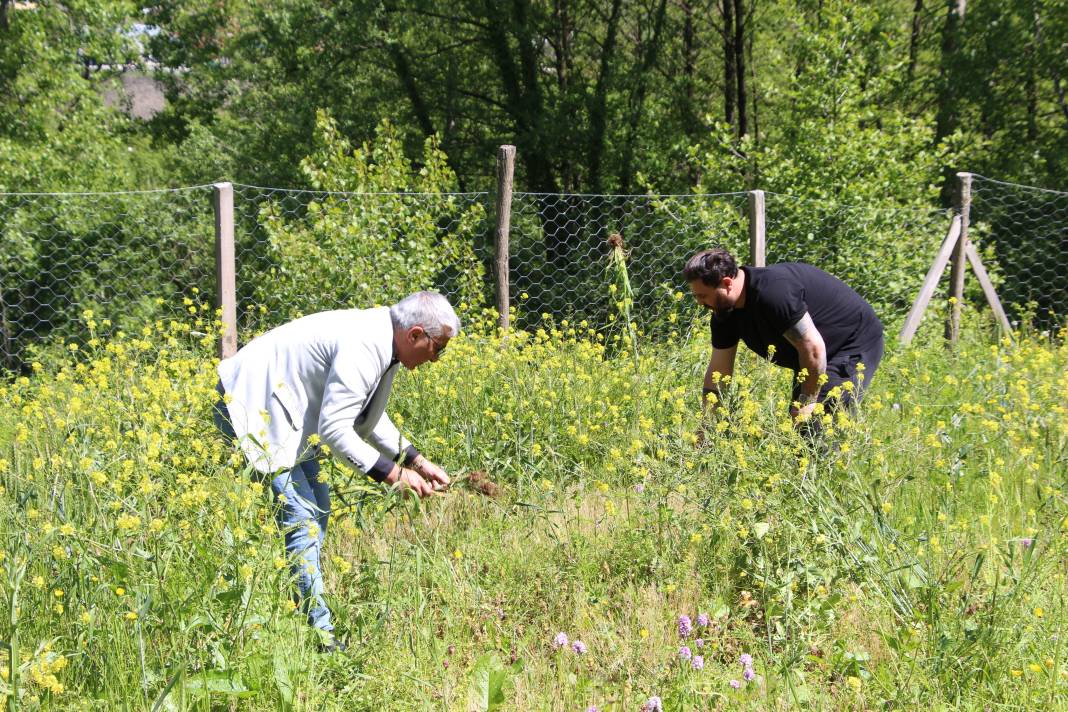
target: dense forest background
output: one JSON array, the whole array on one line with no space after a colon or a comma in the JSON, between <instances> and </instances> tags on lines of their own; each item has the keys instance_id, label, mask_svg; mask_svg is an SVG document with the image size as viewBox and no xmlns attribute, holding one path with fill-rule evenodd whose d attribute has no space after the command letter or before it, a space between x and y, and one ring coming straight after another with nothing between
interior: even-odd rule
<instances>
[{"instance_id":1,"label":"dense forest background","mask_svg":"<svg viewBox=\"0 0 1068 712\"><path fill-rule=\"evenodd\" d=\"M495 146L511 142L518 146L517 188L534 192L714 192L757 187L813 197L840 196L908 205L947 202L942 177L962 169L1009 181L1055 188L1068 186L1068 4L1063 0L881 0L861 3L842 0L597 0L423 1L202 0L27 2L0 0L0 191L123 189L229 180L259 185L304 186L310 181L301 161L314 152L317 111L327 110L342 135L357 144L372 137L384 118L416 160L428 136L439 143L462 191L490 188ZM114 101L117 75L132 73L152 78L165 92L166 102L146 118Z\"/></svg>"}]
</instances>

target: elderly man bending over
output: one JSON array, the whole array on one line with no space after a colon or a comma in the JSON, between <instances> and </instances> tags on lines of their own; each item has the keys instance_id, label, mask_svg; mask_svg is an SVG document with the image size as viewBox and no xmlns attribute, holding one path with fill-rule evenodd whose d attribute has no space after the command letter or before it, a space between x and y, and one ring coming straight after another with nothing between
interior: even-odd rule
<instances>
[{"instance_id":1,"label":"elderly man bending over","mask_svg":"<svg viewBox=\"0 0 1068 712\"><path fill-rule=\"evenodd\" d=\"M313 314L278 327L252 340L232 357L218 364L220 401L216 406L216 425L239 444L246 457L261 474L268 475L278 504L277 521L285 536L285 545L309 624L325 633L324 650L344 649L334 636L330 610L324 602L320 557L330 514L329 486L319 479L320 442L328 447L331 455L346 465L383 483L398 484L424 497L450 482L446 472L420 454L399 432L384 410L399 364L411 370L429 361L436 361L461 324L446 298L433 292L418 292L387 308L335 310Z\"/></svg>"}]
</instances>

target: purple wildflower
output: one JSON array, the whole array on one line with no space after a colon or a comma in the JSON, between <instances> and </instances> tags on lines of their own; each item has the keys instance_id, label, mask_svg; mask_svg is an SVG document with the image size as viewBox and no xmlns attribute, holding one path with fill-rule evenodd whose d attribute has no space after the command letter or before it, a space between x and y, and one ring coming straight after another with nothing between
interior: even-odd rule
<instances>
[{"instance_id":1,"label":"purple wildflower","mask_svg":"<svg viewBox=\"0 0 1068 712\"><path fill-rule=\"evenodd\" d=\"M1021 543L1024 548L1030 548L1033 542L1033 539L1029 537L1025 537L1020 540Z\"/></svg>"},{"instance_id":2,"label":"purple wildflower","mask_svg":"<svg viewBox=\"0 0 1068 712\"><path fill-rule=\"evenodd\" d=\"M692 656L691 649L687 646L682 646L679 650L679 658L684 661L690 660Z\"/></svg>"},{"instance_id":3,"label":"purple wildflower","mask_svg":"<svg viewBox=\"0 0 1068 712\"><path fill-rule=\"evenodd\" d=\"M574 640L571 646L573 651L578 655L583 655L587 653L588 649L586 645L583 641L579 640Z\"/></svg>"},{"instance_id":4,"label":"purple wildflower","mask_svg":"<svg viewBox=\"0 0 1068 712\"><path fill-rule=\"evenodd\" d=\"M705 628L710 625L710 619L708 615L704 613L700 613L697 617L696 622L698 627Z\"/></svg>"},{"instance_id":5,"label":"purple wildflower","mask_svg":"<svg viewBox=\"0 0 1068 712\"><path fill-rule=\"evenodd\" d=\"M565 632L558 632L553 641L553 647L557 649L568 646L569 644L569 638Z\"/></svg>"},{"instance_id":6,"label":"purple wildflower","mask_svg":"<svg viewBox=\"0 0 1068 712\"><path fill-rule=\"evenodd\" d=\"M663 712L663 706L661 698L657 696L652 696L643 705L640 712Z\"/></svg>"},{"instance_id":7,"label":"purple wildflower","mask_svg":"<svg viewBox=\"0 0 1068 712\"><path fill-rule=\"evenodd\" d=\"M639 483L635 485L634 490L637 494L641 494L643 493L645 488L644 484L640 483Z\"/></svg>"},{"instance_id":8,"label":"purple wildflower","mask_svg":"<svg viewBox=\"0 0 1068 712\"><path fill-rule=\"evenodd\" d=\"M743 653L740 657L739 662L745 667L751 667L753 664L753 659L751 655L747 653Z\"/></svg>"},{"instance_id":9,"label":"purple wildflower","mask_svg":"<svg viewBox=\"0 0 1068 712\"><path fill-rule=\"evenodd\" d=\"M734 679L730 680L729 685L734 689L738 689L741 687L741 683L737 679Z\"/></svg>"},{"instance_id":10,"label":"purple wildflower","mask_svg":"<svg viewBox=\"0 0 1068 712\"><path fill-rule=\"evenodd\" d=\"M697 655L693 657L691 663L691 667L695 670L703 670L704 666L704 660L703 656Z\"/></svg>"},{"instance_id":11,"label":"purple wildflower","mask_svg":"<svg viewBox=\"0 0 1068 712\"><path fill-rule=\"evenodd\" d=\"M698 638L694 640L694 644L696 648L703 648L703 647L705 643L704 639L700 638Z\"/></svg>"},{"instance_id":12,"label":"purple wildflower","mask_svg":"<svg viewBox=\"0 0 1068 712\"><path fill-rule=\"evenodd\" d=\"M680 615L678 618L678 632L680 637L687 638L692 633L693 629L692 623L690 617L686 615Z\"/></svg>"},{"instance_id":13,"label":"purple wildflower","mask_svg":"<svg viewBox=\"0 0 1068 712\"><path fill-rule=\"evenodd\" d=\"M752 667L746 667L743 673L743 677L747 682L753 680L756 676L756 675Z\"/></svg>"},{"instance_id":14,"label":"purple wildflower","mask_svg":"<svg viewBox=\"0 0 1068 712\"><path fill-rule=\"evenodd\" d=\"M595 705L589 705L587 708L586 712L599 712L599 708Z\"/></svg>"}]
</instances>

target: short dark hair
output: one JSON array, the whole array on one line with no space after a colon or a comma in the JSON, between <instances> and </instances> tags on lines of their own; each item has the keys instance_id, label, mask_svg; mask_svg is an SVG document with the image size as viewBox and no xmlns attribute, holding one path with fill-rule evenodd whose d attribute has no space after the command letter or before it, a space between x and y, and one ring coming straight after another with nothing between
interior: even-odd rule
<instances>
[{"instance_id":1,"label":"short dark hair","mask_svg":"<svg viewBox=\"0 0 1068 712\"><path fill-rule=\"evenodd\" d=\"M684 277L687 282L700 281L706 285L716 288L724 277L733 278L737 276L738 268L736 260L727 250L718 247L699 252L691 257L687 262L683 270Z\"/></svg>"}]
</instances>

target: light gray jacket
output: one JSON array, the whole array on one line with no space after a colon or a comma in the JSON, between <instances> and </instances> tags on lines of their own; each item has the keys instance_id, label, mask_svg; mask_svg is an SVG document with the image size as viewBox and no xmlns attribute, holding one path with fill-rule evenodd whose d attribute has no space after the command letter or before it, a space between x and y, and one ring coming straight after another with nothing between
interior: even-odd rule
<instances>
[{"instance_id":1,"label":"light gray jacket","mask_svg":"<svg viewBox=\"0 0 1068 712\"><path fill-rule=\"evenodd\" d=\"M361 310L353 309L316 313L275 328L246 344L236 355L219 363L218 374L229 401L227 408L242 450L258 471L267 474L291 467L315 454L308 440L315 434L342 463L367 474L377 465L381 470L384 458L392 460L411 446L383 411L399 364L393 360L393 329L388 307Z\"/></svg>"}]
</instances>

